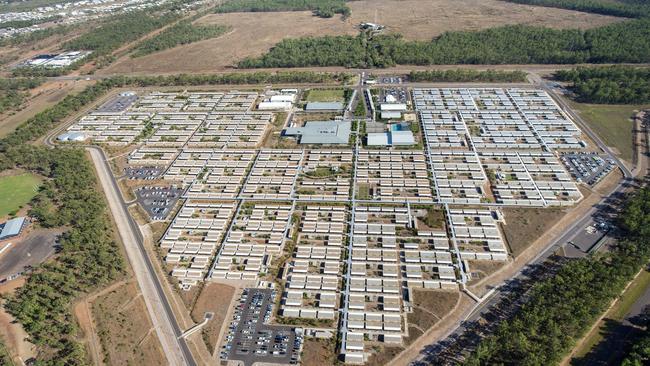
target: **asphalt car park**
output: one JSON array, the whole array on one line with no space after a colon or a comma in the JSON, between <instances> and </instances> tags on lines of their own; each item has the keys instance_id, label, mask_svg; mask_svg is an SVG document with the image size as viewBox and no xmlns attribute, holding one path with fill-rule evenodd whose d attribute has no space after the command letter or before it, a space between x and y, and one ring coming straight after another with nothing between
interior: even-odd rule
<instances>
[{"instance_id":1,"label":"asphalt car park","mask_svg":"<svg viewBox=\"0 0 650 366\"><path fill-rule=\"evenodd\" d=\"M594 153L589 153L584 152L580 153L566 153L560 156L563 163L567 168L571 175L579 182L583 182L589 185L594 185L607 175L615 166L613 162L609 159L604 158Z\"/></svg>"},{"instance_id":2,"label":"asphalt car park","mask_svg":"<svg viewBox=\"0 0 650 366\"><path fill-rule=\"evenodd\" d=\"M394 98L394 101L389 102L403 103L407 103L408 95L406 89L400 88L386 88L380 90L380 100L383 102L388 100Z\"/></svg>"},{"instance_id":3,"label":"asphalt car park","mask_svg":"<svg viewBox=\"0 0 650 366\"><path fill-rule=\"evenodd\" d=\"M293 327L268 324L273 310L273 300L276 294L274 290L268 289L252 289L245 289L234 314L225 343L222 348L221 359L240 361L246 366L256 363L281 364L298 364L302 345L302 331Z\"/></svg>"},{"instance_id":4,"label":"asphalt car park","mask_svg":"<svg viewBox=\"0 0 650 366\"><path fill-rule=\"evenodd\" d=\"M183 189L175 186L167 187L148 186L139 188L135 191L137 199L137 201L148 214L152 220L165 220L183 193Z\"/></svg>"},{"instance_id":5,"label":"asphalt car park","mask_svg":"<svg viewBox=\"0 0 650 366\"><path fill-rule=\"evenodd\" d=\"M155 166L145 166L141 167L131 167L125 168L125 174L127 178L131 179L135 179L152 180L158 178L163 172L163 168Z\"/></svg>"},{"instance_id":6,"label":"asphalt car park","mask_svg":"<svg viewBox=\"0 0 650 366\"><path fill-rule=\"evenodd\" d=\"M121 112L126 110L130 106L138 99L137 95L133 94L134 95L128 94L130 95L121 95L107 102L101 106L96 110L99 112Z\"/></svg>"}]
</instances>

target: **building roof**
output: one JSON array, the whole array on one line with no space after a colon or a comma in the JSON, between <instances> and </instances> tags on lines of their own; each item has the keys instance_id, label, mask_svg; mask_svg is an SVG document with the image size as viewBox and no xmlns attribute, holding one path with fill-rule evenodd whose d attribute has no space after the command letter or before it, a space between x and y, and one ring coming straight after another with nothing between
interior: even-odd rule
<instances>
[{"instance_id":1,"label":"building roof","mask_svg":"<svg viewBox=\"0 0 650 366\"><path fill-rule=\"evenodd\" d=\"M2 239L18 235L21 231L25 222L25 217L19 217L7 221L2 228L2 230L0 233L0 239Z\"/></svg>"},{"instance_id":2,"label":"building roof","mask_svg":"<svg viewBox=\"0 0 650 366\"><path fill-rule=\"evenodd\" d=\"M388 146L389 144L389 134L387 133L368 133L367 138L367 145L372 146Z\"/></svg>"},{"instance_id":3,"label":"building roof","mask_svg":"<svg viewBox=\"0 0 650 366\"><path fill-rule=\"evenodd\" d=\"M286 135L301 135L300 142L302 144L348 144L351 130L351 122L347 121L311 121L306 123L304 127L294 128L287 128L284 133Z\"/></svg>"},{"instance_id":4,"label":"building roof","mask_svg":"<svg viewBox=\"0 0 650 366\"><path fill-rule=\"evenodd\" d=\"M401 130L403 131L392 131L391 134L391 141L390 141L392 145L413 145L415 144L415 140L412 132L411 131L407 131Z\"/></svg>"},{"instance_id":5,"label":"building roof","mask_svg":"<svg viewBox=\"0 0 650 366\"><path fill-rule=\"evenodd\" d=\"M342 110L344 109L343 103L339 102L310 102L306 104L305 110L309 111L322 110L333 110L337 111Z\"/></svg>"},{"instance_id":6,"label":"building roof","mask_svg":"<svg viewBox=\"0 0 650 366\"><path fill-rule=\"evenodd\" d=\"M402 117L402 112L398 111L382 111L381 114L381 118L384 119L393 119L393 118L397 119Z\"/></svg>"},{"instance_id":7,"label":"building roof","mask_svg":"<svg viewBox=\"0 0 650 366\"><path fill-rule=\"evenodd\" d=\"M383 111L407 111L407 105L402 103L385 103L380 105L380 109Z\"/></svg>"}]
</instances>

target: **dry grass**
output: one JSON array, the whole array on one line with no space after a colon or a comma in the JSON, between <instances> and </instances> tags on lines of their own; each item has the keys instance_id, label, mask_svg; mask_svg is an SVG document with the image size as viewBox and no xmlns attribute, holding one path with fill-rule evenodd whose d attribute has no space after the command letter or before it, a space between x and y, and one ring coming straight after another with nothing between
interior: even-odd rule
<instances>
[{"instance_id":1,"label":"dry grass","mask_svg":"<svg viewBox=\"0 0 650 366\"><path fill-rule=\"evenodd\" d=\"M145 303L134 282L130 282L116 288L108 293L98 297L92 304L92 313L100 336L106 364L115 365L159 365L167 363L162 349L147 313Z\"/></svg>"},{"instance_id":2,"label":"dry grass","mask_svg":"<svg viewBox=\"0 0 650 366\"><path fill-rule=\"evenodd\" d=\"M520 254L556 223L565 216L567 211L559 208L504 208L502 210L507 224L502 226L504 234L512 255L516 257Z\"/></svg>"},{"instance_id":3,"label":"dry grass","mask_svg":"<svg viewBox=\"0 0 650 366\"><path fill-rule=\"evenodd\" d=\"M305 339L301 359L303 365L316 366L328 366L337 364L337 357L333 340L321 339Z\"/></svg>"},{"instance_id":4,"label":"dry grass","mask_svg":"<svg viewBox=\"0 0 650 366\"><path fill-rule=\"evenodd\" d=\"M202 328L203 338L210 352L213 352L220 335L223 324L225 320L233 297L236 289L227 285L215 283L207 283L203 288L191 312L192 319L197 323L203 321L205 312L214 312L214 317Z\"/></svg>"},{"instance_id":5,"label":"dry grass","mask_svg":"<svg viewBox=\"0 0 650 366\"><path fill-rule=\"evenodd\" d=\"M401 352L405 348L398 346L378 346L379 350L371 355L368 360L367 365L385 365L392 360L395 356Z\"/></svg>"},{"instance_id":6,"label":"dry grass","mask_svg":"<svg viewBox=\"0 0 650 366\"><path fill-rule=\"evenodd\" d=\"M502 267L506 262L500 261L468 261L470 271L473 275L471 280L469 284L470 285L487 277L494 273Z\"/></svg>"},{"instance_id":7,"label":"dry grass","mask_svg":"<svg viewBox=\"0 0 650 366\"><path fill-rule=\"evenodd\" d=\"M414 298L413 305L424 308L441 318L451 311L458 301L459 299L459 291L428 290L416 289L413 292Z\"/></svg>"},{"instance_id":8,"label":"dry grass","mask_svg":"<svg viewBox=\"0 0 650 366\"><path fill-rule=\"evenodd\" d=\"M558 28L584 28L595 27L615 22L618 18L557 9L536 7L507 3L495 0L468 0L462 1L442 0L365 0L351 2L352 16L345 21L338 17L327 19L315 17L309 12L245 13L211 14L197 20L201 24L218 24L232 27L232 31L220 37L179 47L136 59L123 57L111 66L98 72L107 74L122 73L144 73L207 72L227 69L243 58L261 55L284 38L294 38L306 36L357 34L357 25L362 22L377 22L387 26L388 31L400 33L408 39L428 40L446 31L475 30L507 24L527 24Z\"/></svg>"}]
</instances>

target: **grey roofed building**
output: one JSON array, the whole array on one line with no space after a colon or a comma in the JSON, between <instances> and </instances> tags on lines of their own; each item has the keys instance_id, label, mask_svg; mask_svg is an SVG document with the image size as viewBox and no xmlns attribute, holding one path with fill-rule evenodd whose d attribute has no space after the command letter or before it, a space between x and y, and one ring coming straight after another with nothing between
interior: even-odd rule
<instances>
[{"instance_id":1,"label":"grey roofed building","mask_svg":"<svg viewBox=\"0 0 650 366\"><path fill-rule=\"evenodd\" d=\"M368 133L367 138L367 146L400 146L415 145L415 140L412 131L390 131L392 132L378 133Z\"/></svg>"},{"instance_id":2,"label":"grey roofed building","mask_svg":"<svg viewBox=\"0 0 650 366\"><path fill-rule=\"evenodd\" d=\"M0 232L0 240L2 240L16 236L20 234L26 222L25 217L19 217L9 220L4 223Z\"/></svg>"},{"instance_id":3,"label":"grey roofed building","mask_svg":"<svg viewBox=\"0 0 650 366\"><path fill-rule=\"evenodd\" d=\"M344 107L343 103L339 102L308 102L305 108L306 111L340 111L344 109Z\"/></svg>"},{"instance_id":4,"label":"grey roofed building","mask_svg":"<svg viewBox=\"0 0 650 366\"><path fill-rule=\"evenodd\" d=\"M385 133L368 133L367 138L367 145L372 146L388 146L389 144L389 134L384 132Z\"/></svg>"},{"instance_id":5,"label":"grey roofed building","mask_svg":"<svg viewBox=\"0 0 650 366\"><path fill-rule=\"evenodd\" d=\"M285 129L284 134L286 136L300 136L300 144L348 144L351 130L351 121L311 121L306 123L304 127L292 128Z\"/></svg>"},{"instance_id":6,"label":"grey roofed building","mask_svg":"<svg viewBox=\"0 0 650 366\"><path fill-rule=\"evenodd\" d=\"M390 141L391 145L395 146L414 145L415 141L413 133L410 131L392 131L390 134Z\"/></svg>"}]
</instances>

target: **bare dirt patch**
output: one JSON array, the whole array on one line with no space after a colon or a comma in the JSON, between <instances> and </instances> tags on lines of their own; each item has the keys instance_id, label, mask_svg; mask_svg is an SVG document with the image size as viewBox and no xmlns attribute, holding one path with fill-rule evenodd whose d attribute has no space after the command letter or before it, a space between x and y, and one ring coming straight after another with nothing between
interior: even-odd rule
<instances>
[{"instance_id":1,"label":"bare dirt patch","mask_svg":"<svg viewBox=\"0 0 650 366\"><path fill-rule=\"evenodd\" d=\"M198 323L203 322L205 312L211 312L214 314L211 320L202 328L203 338L210 352L213 353L221 333L223 324L226 319L235 290L235 288L224 284L214 283L208 283L203 288L192 310L191 315L193 320Z\"/></svg>"},{"instance_id":2,"label":"bare dirt patch","mask_svg":"<svg viewBox=\"0 0 650 366\"><path fill-rule=\"evenodd\" d=\"M446 31L475 30L508 24L526 24L557 28L588 28L608 24L621 19L617 18L565 10L513 4L494 0L467 0L463 1L443 0L366 0L351 2L352 16L344 21L339 17L324 19L315 17L309 12L242 13L212 14L200 18L196 23L232 26L232 31L220 37L183 46L135 59L123 57L106 69L100 70L100 74L140 73L204 72L223 70L231 67L243 58L261 55L283 39L310 36L358 34L357 25L362 22L377 22L386 26L389 32L402 33L407 39L428 40Z\"/></svg>"},{"instance_id":3,"label":"bare dirt patch","mask_svg":"<svg viewBox=\"0 0 650 366\"><path fill-rule=\"evenodd\" d=\"M147 313L145 303L134 282L130 282L114 289L108 293L100 296L92 302L92 312L102 344L104 353L104 363L112 365L161 365L166 363L166 359Z\"/></svg>"},{"instance_id":4,"label":"bare dirt patch","mask_svg":"<svg viewBox=\"0 0 650 366\"><path fill-rule=\"evenodd\" d=\"M505 216L506 224L502 226L505 237L512 254L515 258L519 255L549 229L565 216L569 209L551 208L505 208L501 210Z\"/></svg>"}]
</instances>

